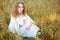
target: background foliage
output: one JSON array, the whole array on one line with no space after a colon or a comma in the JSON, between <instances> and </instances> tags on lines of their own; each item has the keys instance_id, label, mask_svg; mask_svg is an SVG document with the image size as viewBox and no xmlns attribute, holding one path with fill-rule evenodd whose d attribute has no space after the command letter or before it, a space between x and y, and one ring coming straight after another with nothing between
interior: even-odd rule
<instances>
[{"instance_id":1,"label":"background foliage","mask_svg":"<svg viewBox=\"0 0 60 40\"><path fill-rule=\"evenodd\" d=\"M20 40L24 39L20 37L15 34L12 33L8 31L8 27L10 19L10 14L13 6L16 1L21 1L25 3L27 12L30 17L35 21L35 24L42 30L40 30L42 34L41 33L41 38L39 39L44 40L60 40L60 0L0 0L0 40ZM37 37L35 40L39 40ZM28 40L32 40L34 39L30 39Z\"/></svg>"}]
</instances>

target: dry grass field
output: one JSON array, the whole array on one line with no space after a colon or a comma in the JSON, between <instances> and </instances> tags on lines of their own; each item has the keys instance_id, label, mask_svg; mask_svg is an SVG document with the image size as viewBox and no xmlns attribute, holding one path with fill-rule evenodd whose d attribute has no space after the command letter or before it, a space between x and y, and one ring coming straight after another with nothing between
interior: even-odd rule
<instances>
[{"instance_id":1,"label":"dry grass field","mask_svg":"<svg viewBox=\"0 0 60 40\"><path fill-rule=\"evenodd\" d=\"M23 1L25 4L28 16L29 15L34 21L36 26L37 25L39 27L42 34L41 33L41 38L38 38L38 37L35 39L29 38L31 39L25 39L28 40L60 40L60 0L0 0L0 40L26 40L22 38L17 35L10 32L9 33L8 27L10 20L10 14L13 6L16 1Z\"/></svg>"}]
</instances>

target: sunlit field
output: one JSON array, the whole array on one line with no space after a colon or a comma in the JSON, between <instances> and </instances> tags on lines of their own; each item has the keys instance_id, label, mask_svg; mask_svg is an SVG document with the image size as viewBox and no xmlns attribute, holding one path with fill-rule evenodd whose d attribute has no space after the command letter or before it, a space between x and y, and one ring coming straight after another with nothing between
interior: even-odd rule
<instances>
[{"instance_id":1,"label":"sunlit field","mask_svg":"<svg viewBox=\"0 0 60 40\"><path fill-rule=\"evenodd\" d=\"M16 0L18 1L14 0L0 0L0 40L60 40L60 2L59 4L60 0ZM19 1L24 2L26 7L27 13L34 21L34 24L38 26L40 29L41 34L41 38L36 37L36 39L31 38L27 39L25 39L16 34L14 34L10 32L9 33L8 27L10 20L10 14L13 6L15 2L16 2Z\"/></svg>"}]
</instances>

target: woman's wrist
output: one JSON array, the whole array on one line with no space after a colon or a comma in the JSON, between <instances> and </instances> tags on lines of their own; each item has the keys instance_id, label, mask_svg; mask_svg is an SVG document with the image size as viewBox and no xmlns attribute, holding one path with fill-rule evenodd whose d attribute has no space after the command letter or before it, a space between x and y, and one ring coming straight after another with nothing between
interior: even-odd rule
<instances>
[{"instance_id":1,"label":"woman's wrist","mask_svg":"<svg viewBox=\"0 0 60 40\"><path fill-rule=\"evenodd\" d=\"M26 29L29 30L30 28L30 26L26 26Z\"/></svg>"}]
</instances>

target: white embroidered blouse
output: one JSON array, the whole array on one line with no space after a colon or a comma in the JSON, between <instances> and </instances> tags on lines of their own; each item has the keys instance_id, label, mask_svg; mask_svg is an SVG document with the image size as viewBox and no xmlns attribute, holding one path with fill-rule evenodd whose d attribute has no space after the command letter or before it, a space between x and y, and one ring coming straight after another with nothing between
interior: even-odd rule
<instances>
[{"instance_id":1,"label":"white embroidered blouse","mask_svg":"<svg viewBox=\"0 0 60 40\"><path fill-rule=\"evenodd\" d=\"M23 25L25 22L26 21L28 20L26 19L30 19L28 21L31 21L34 23L32 19L26 14L25 16L22 15L16 18L16 21L21 25Z\"/></svg>"}]
</instances>

